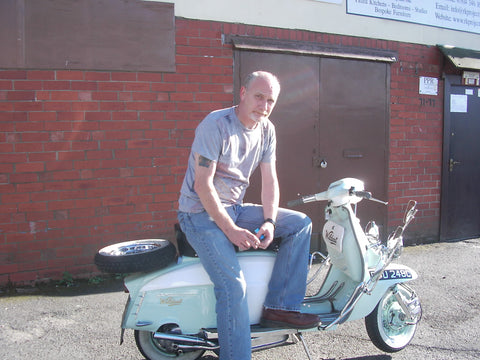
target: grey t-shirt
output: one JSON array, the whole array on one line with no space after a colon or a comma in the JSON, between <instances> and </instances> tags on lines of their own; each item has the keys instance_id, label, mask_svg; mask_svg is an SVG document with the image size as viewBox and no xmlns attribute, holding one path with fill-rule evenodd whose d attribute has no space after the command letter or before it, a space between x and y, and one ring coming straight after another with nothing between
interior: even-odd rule
<instances>
[{"instance_id":1,"label":"grey t-shirt","mask_svg":"<svg viewBox=\"0 0 480 360\"><path fill-rule=\"evenodd\" d=\"M179 210L183 212L200 212L204 210L200 200L194 189L195 169L194 153L198 154L217 163L216 172L214 176L214 185L222 203L226 206L241 203L249 183L249 178L260 162L270 162L275 161L276 138L274 125L269 120L263 121L253 129L247 129L240 121L235 113L235 106L210 113L197 127L194 140L189 158L187 171L182 186L179 201Z\"/></svg>"}]
</instances>

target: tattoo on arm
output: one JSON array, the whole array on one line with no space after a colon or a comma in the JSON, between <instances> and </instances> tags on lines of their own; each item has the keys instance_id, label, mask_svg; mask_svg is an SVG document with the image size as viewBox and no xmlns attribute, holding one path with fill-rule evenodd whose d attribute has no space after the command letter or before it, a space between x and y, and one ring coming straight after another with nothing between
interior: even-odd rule
<instances>
[{"instance_id":1,"label":"tattoo on arm","mask_svg":"<svg viewBox=\"0 0 480 360\"><path fill-rule=\"evenodd\" d=\"M199 166L206 167L204 168L209 168L210 164L211 164L212 160L206 158L201 155L199 155Z\"/></svg>"}]
</instances>

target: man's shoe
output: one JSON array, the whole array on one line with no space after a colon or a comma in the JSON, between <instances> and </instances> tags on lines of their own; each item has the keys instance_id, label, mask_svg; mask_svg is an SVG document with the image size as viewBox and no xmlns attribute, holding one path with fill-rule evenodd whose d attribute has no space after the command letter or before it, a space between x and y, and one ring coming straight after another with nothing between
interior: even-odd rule
<instances>
[{"instance_id":1,"label":"man's shoe","mask_svg":"<svg viewBox=\"0 0 480 360\"><path fill-rule=\"evenodd\" d=\"M262 327L273 328L285 328L304 329L308 329L316 327L321 324L320 319L317 315L297 312L295 311L291 311L279 310L264 308L261 316L260 324Z\"/></svg>"}]
</instances>

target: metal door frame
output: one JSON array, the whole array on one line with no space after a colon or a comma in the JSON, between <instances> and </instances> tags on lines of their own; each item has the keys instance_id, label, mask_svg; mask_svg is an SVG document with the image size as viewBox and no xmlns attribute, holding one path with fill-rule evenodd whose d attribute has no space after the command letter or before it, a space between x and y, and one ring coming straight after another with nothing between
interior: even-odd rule
<instances>
[{"instance_id":1,"label":"metal door frame","mask_svg":"<svg viewBox=\"0 0 480 360\"><path fill-rule=\"evenodd\" d=\"M462 86L461 75L445 75L444 78L445 82L444 87L444 111L443 142L442 160L441 181L440 223L439 240L444 241L450 240L447 235L447 227L448 221L447 221L449 205L448 186L449 186L449 170L450 148L451 144L450 140L451 128L450 95L451 95L453 86Z\"/></svg>"}]
</instances>

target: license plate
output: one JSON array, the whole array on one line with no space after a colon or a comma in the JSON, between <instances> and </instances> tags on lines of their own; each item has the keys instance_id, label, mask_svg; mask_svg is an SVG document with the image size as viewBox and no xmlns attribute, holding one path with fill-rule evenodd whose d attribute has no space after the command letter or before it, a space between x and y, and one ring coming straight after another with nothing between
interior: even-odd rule
<instances>
[{"instance_id":1,"label":"license plate","mask_svg":"<svg viewBox=\"0 0 480 360\"><path fill-rule=\"evenodd\" d=\"M380 279L381 280L386 280L405 279L412 279L412 274L410 271L403 269L387 269L389 270L384 270L384 271ZM371 272L371 275L373 275L373 272Z\"/></svg>"}]
</instances>

